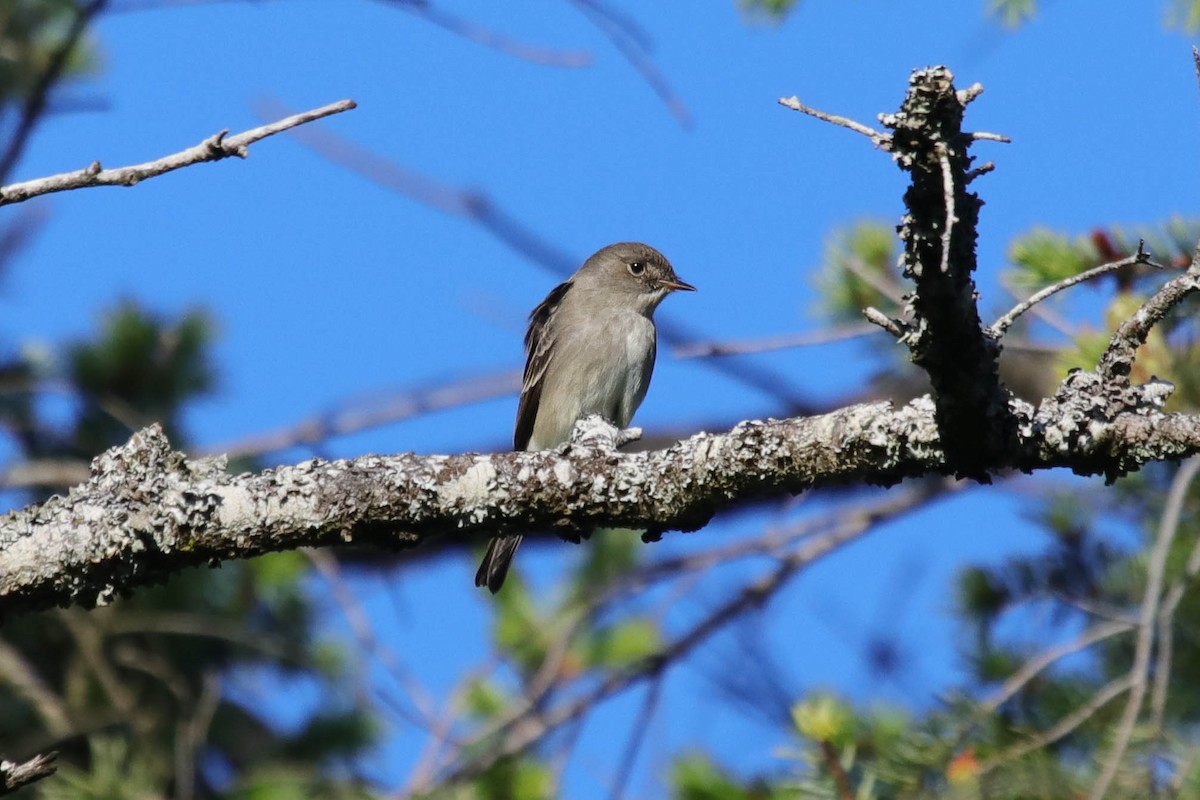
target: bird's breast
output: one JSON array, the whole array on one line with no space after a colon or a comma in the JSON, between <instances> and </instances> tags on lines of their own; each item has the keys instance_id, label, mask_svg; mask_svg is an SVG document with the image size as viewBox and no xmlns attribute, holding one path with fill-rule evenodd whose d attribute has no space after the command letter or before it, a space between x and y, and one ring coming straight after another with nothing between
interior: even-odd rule
<instances>
[{"instance_id":1,"label":"bird's breast","mask_svg":"<svg viewBox=\"0 0 1200 800\"><path fill-rule=\"evenodd\" d=\"M627 427L645 395L653 368L655 348L655 330L652 321L640 313L613 314L604 319L594 319L558 332L552 357L548 366L532 438L543 448L568 439L576 420L596 413L622 428Z\"/></svg>"}]
</instances>

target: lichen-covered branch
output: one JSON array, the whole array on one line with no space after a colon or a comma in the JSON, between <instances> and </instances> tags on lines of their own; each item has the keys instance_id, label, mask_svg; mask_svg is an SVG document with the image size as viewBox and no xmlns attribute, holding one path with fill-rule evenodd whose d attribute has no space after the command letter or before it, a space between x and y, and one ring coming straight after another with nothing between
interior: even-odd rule
<instances>
[{"instance_id":1,"label":"lichen-covered branch","mask_svg":"<svg viewBox=\"0 0 1200 800\"><path fill-rule=\"evenodd\" d=\"M912 317L904 339L914 362L928 373L934 389L939 426L950 463L958 474L986 480L987 464L1012 443L1016 423L1009 413L1007 394L998 376L999 343L984 331L978 312L973 278L978 217L982 201L966 188L972 177L969 147L975 137L961 129L966 105L979 91L956 92L950 71L941 66L914 72L899 112L881 118L885 126L892 129L892 153L898 165L912 176L904 200L907 211L899 230L904 246L904 274L916 284L908 304Z\"/></svg>"},{"instance_id":2,"label":"lichen-covered branch","mask_svg":"<svg viewBox=\"0 0 1200 800\"><path fill-rule=\"evenodd\" d=\"M913 362L926 371L934 389L937 418L948 465L955 474L988 481L989 465L1014 444L1017 421L1009 412L1010 393L1001 385L998 369L1000 332L984 329L979 318L973 274L976 267L975 245L981 200L966 187L991 169L990 163L975 169L969 147L977 140L1007 141L1006 137L963 131L962 123L966 106L983 92L979 83L961 91L955 89L951 72L943 66L913 71L906 94L898 113L880 115L880 122L892 132L886 134L845 118L812 109L794 98L779 100L783 105L868 136L875 145L886 152L912 178L903 198L907 211L898 230L904 246L904 274L916 287L905 299L905 319L891 319L875 309L863 309L868 320L889 332L909 348Z\"/></svg>"},{"instance_id":3,"label":"lichen-covered branch","mask_svg":"<svg viewBox=\"0 0 1200 800\"><path fill-rule=\"evenodd\" d=\"M923 397L897 410L887 403L855 405L822 416L741 423L725 434L698 434L662 451L626 454L614 449L620 434L596 419L580 424L575 440L556 451L487 454L366 456L342 461L313 460L256 474L228 475L222 457L191 460L173 451L159 427L148 428L93 461L91 479L62 496L0 518L0 616L53 605L105 603L117 594L159 581L182 568L300 547L352 541L387 547L412 547L435 535L471 537L550 528L566 535L596 527L645 527L648 541L669 530L695 530L717 512L755 499L792 494L814 487L847 483L892 484L906 477L952 472L943 453L933 402ZM1095 373L1076 373L1037 410L1014 400L1011 412L1020 423L1020 439L988 466L993 470L1063 467L1115 477L1153 460L1200 452L1200 417L1162 414L1163 393L1155 387L1107 387Z\"/></svg>"}]
</instances>

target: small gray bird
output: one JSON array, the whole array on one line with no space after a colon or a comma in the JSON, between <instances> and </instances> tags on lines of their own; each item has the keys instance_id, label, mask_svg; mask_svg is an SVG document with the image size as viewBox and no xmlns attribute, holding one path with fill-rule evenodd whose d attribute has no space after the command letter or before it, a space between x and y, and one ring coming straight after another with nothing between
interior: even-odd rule
<instances>
[{"instance_id":1,"label":"small gray bird","mask_svg":"<svg viewBox=\"0 0 1200 800\"><path fill-rule=\"evenodd\" d=\"M670 291L696 289L678 278L664 255L642 243L618 243L606 247L593 254L572 277L552 290L532 312L525 339L526 363L514 434L514 450L550 449L569 439L576 421L595 413L624 430L647 392L656 358L656 331L651 315ZM501 588L522 535L493 537L475 579L476 586L487 586L493 594Z\"/></svg>"}]
</instances>

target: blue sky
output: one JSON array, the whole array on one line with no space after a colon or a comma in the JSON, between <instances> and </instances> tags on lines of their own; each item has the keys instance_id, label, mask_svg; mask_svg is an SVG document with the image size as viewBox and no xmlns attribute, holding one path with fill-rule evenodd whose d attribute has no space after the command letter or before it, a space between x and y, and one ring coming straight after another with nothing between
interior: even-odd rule
<instances>
[{"instance_id":1,"label":"blue sky","mask_svg":"<svg viewBox=\"0 0 1200 800\"><path fill-rule=\"evenodd\" d=\"M71 94L103 102L104 110L55 116L38 133L16 180L76 169L98 158L106 167L139 162L183 149L224 127L237 132L262 123L253 109L270 100L300 111L350 96L360 107L323 124L358 145L441 182L485 191L503 210L578 261L608 242L639 238L660 248L699 293L669 299L659 312L720 340L819 329L811 277L832 230L863 218L898 219L903 178L863 137L780 108L775 99L795 94L810 105L867 122L897 106L911 68L945 62L963 87L979 80L987 91L969 108L969 126L1012 136L1013 144L980 143L975 152L999 168L974 186L985 199L979 248L984 309L1003 311L1007 299L995 282L1011 239L1038 224L1078 234L1100 224L1153 222L1193 211L1200 170L1200 102L1186 36L1162 28L1163 4L1050 2L1027 27L1010 33L985 18L983 1L947 0L914 4L809 0L781 26L748 24L731 1L621 5L654 39L653 61L692 112L694 128L684 130L619 54L570 2L440 2L440 7L531 43L592 52L594 65L576 70L536 66L457 37L380 1L227 3L107 16L96 29L103 70ZM524 317L557 280L472 225L416 203L328 162L289 136L255 144L248 160L197 166L129 189L94 189L27 203L50 216L36 242L0 286L0 340L23 347L89 335L103 310L128 297L170 314L202 306L218 321L219 391L188 414L188 430L201 446L231 441L361 400L416 386L520 366ZM808 572L764 612L764 628L799 689L831 685L865 700L918 701L957 676L948 578L965 560L997 559L1040 543L1013 493L979 488L871 536ZM406 572L396 590L408 612L399 620L382 590L363 587L369 604L403 651L422 654L415 668L435 691L446 691L486 649L486 605L471 585L472 564L457 559ZM770 766L781 735L697 698L712 691L701 666L685 668L668 686L655 744L642 759L641 788L680 745L708 745L742 767ZM507 398L333 440L320 453L344 458L368 452L449 452L503 445L510 435L516 398ZM769 397L663 351L638 423L646 428L771 414ZM817 398L843 397L866 379L872 365L861 342L756 356ZM635 704L623 699L589 728L568 785L581 797L601 787ZM913 664L907 687L876 685L862 663L863 642L873 630L900 627ZM385 782L404 774L421 740L401 729L372 769ZM569 552L522 552L535 577L550 586ZM764 520L744 515L695 537L753 534ZM662 552L691 543L668 535ZM1026 489L1062 476L1024 478Z\"/></svg>"}]
</instances>

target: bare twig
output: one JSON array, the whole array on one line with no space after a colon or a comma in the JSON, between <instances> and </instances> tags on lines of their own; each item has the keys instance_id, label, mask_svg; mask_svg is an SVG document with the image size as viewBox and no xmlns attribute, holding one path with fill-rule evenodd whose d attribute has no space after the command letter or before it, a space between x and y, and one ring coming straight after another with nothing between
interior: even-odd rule
<instances>
[{"instance_id":1,"label":"bare twig","mask_svg":"<svg viewBox=\"0 0 1200 800\"><path fill-rule=\"evenodd\" d=\"M996 164L990 160L972 168L965 173L965 183L972 183L975 179L996 170Z\"/></svg>"},{"instance_id":2,"label":"bare twig","mask_svg":"<svg viewBox=\"0 0 1200 800\"><path fill-rule=\"evenodd\" d=\"M56 770L57 751L37 755L23 762L12 762L5 760L0 760L0 795L9 794L24 786L53 774Z\"/></svg>"},{"instance_id":3,"label":"bare twig","mask_svg":"<svg viewBox=\"0 0 1200 800\"><path fill-rule=\"evenodd\" d=\"M576 68L590 65L593 60L592 53L587 50L563 50L531 44L506 35L468 19L445 11L427 0L376 0L387 5L415 15L428 22L476 43L520 59L545 66Z\"/></svg>"},{"instance_id":4,"label":"bare twig","mask_svg":"<svg viewBox=\"0 0 1200 800\"><path fill-rule=\"evenodd\" d=\"M0 469L0 488L9 489L24 489L43 486L71 486L86 481L91 474L88 465L84 460L62 459L46 459L13 463Z\"/></svg>"},{"instance_id":5,"label":"bare twig","mask_svg":"<svg viewBox=\"0 0 1200 800\"><path fill-rule=\"evenodd\" d=\"M647 38L639 32L631 34L629 26L624 18L597 0L570 0L610 41L617 50L630 64L653 90L683 128L692 127L692 118L686 106L647 55Z\"/></svg>"},{"instance_id":6,"label":"bare twig","mask_svg":"<svg viewBox=\"0 0 1200 800\"><path fill-rule=\"evenodd\" d=\"M227 130L219 132L195 146L150 162L114 169L103 169L98 161L84 169L0 187L0 206L22 202L36 196L62 191L95 186L133 186L143 180L199 163L220 160L231 156L246 157L250 145L264 138L315 120L355 108L356 104L351 100L344 100L323 107L291 116L230 137L226 136Z\"/></svg>"},{"instance_id":7,"label":"bare twig","mask_svg":"<svg viewBox=\"0 0 1200 800\"><path fill-rule=\"evenodd\" d=\"M902 339L905 335L906 331L900 321L887 316L874 307L867 307L862 312L865 318L871 323L882 328L898 339Z\"/></svg>"},{"instance_id":8,"label":"bare twig","mask_svg":"<svg viewBox=\"0 0 1200 800\"><path fill-rule=\"evenodd\" d=\"M1186 590L1200 573L1200 540L1196 541L1186 563L1184 574L1171 585L1165 595L1158 621L1159 643L1158 657L1154 673L1154 684L1151 701L1152 717L1152 728L1161 732L1166 703L1167 692L1171 671L1173 644L1173 618ZM1197 459L1193 458L1187 462L1189 466Z\"/></svg>"},{"instance_id":9,"label":"bare twig","mask_svg":"<svg viewBox=\"0 0 1200 800\"><path fill-rule=\"evenodd\" d=\"M941 169L943 184L943 197L945 205L945 215L941 237L941 253L940 270L942 274L947 274L949 270L951 244L953 236L954 226L958 221L955 211L955 189L953 171L950 163L948 150L944 142L939 141L935 145L935 150Z\"/></svg>"},{"instance_id":10,"label":"bare twig","mask_svg":"<svg viewBox=\"0 0 1200 800\"><path fill-rule=\"evenodd\" d=\"M1073 338L1076 334L1074 327L1065 317L1047 305L1039 302L1027 311L1047 325L1066 337ZM1011 275L1003 273L1000 277L1000 285L1010 296L1014 300L1019 303L1027 302L1028 298L1022 296L1015 285ZM994 336L998 335L996 325L994 324L989 329ZM1011 347L1011 340L1006 340L1005 345L1006 350Z\"/></svg>"},{"instance_id":11,"label":"bare twig","mask_svg":"<svg viewBox=\"0 0 1200 800\"><path fill-rule=\"evenodd\" d=\"M784 527L770 530L761 536L677 556L657 558L621 575L593 602L594 606L601 607L642 590L655 583L690 573L704 574L717 565L744 558L770 556L777 559L786 556L786 552L802 539L823 535L840 525L848 514L887 514L896 498L884 497L876 503L864 504L860 498L850 503L833 507L827 512ZM943 494L961 491L968 485L945 478L925 486L922 502L938 498Z\"/></svg>"},{"instance_id":12,"label":"bare twig","mask_svg":"<svg viewBox=\"0 0 1200 800\"><path fill-rule=\"evenodd\" d=\"M990 333L995 337L1001 337L1018 317L1051 296L1063 290L1112 271L1139 264L1143 264L1159 269L1164 268L1150 259L1150 255L1144 248L1144 240L1139 240L1138 250L1135 254L1120 260L1104 264L1090 269L1043 288L1015 306L995 321L990 327Z\"/></svg>"},{"instance_id":13,"label":"bare twig","mask_svg":"<svg viewBox=\"0 0 1200 800\"><path fill-rule=\"evenodd\" d=\"M20 252L26 248L49 217L48 209L27 205L11 217L7 226L0 235L0 277L6 270Z\"/></svg>"},{"instance_id":14,"label":"bare twig","mask_svg":"<svg viewBox=\"0 0 1200 800\"><path fill-rule=\"evenodd\" d=\"M425 21L475 43L498 51L510 56L544 66L575 68L588 66L595 60L588 49L559 49L529 43L501 33L483 25L443 10L428 0L376 0L398 9L411 13ZM227 3L246 4L252 0L117 0L109 13L128 13Z\"/></svg>"},{"instance_id":15,"label":"bare twig","mask_svg":"<svg viewBox=\"0 0 1200 800\"><path fill-rule=\"evenodd\" d=\"M1101 772L1089 794L1090 800L1101 800L1106 794L1123 758L1142 706L1148 684L1155 625L1161 599L1164 572L1171 547L1175 537L1186 493L1200 466L1200 458L1192 457L1180 468L1172 482L1155 544L1148 559L1146 585L1140 609L1133 663L1129 672L1131 691L1119 722L1111 749L1104 760Z\"/></svg>"},{"instance_id":16,"label":"bare twig","mask_svg":"<svg viewBox=\"0 0 1200 800\"><path fill-rule=\"evenodd\" d=\"M987 700L982 703L977 715L980 717L990 715L1045 669L1061 659L1111 637L1135 629L1135 623L1114 621L1097 624L1069 641L1054 647L1048 648L1032 658L1008 678Z\"/></svg>"},{"instance_id":17,"label":"bare twig","mask_svg":"<svg viewBox=\"0 0 1200 800\"><path fill-rule=\"evenodd\" d=\"M893 138L888 134L880 132L851 119L821 111L801 103L796 96L788 98L780 98L777 102L781 105L830 123L847 128L870 138L875 146L886 151L890 149Z\"/></svg>"},{"instance_id":18,"label":"bare twig","mask_svg":"<svg viewBox=\"0 0 1200 800\"><path fill-rule=\"evenodd\" d=\"M838 800L854 800L855 796L849 777L839 759L838 753L831 741L823 740L819 742L821 758L825 768L833 778L837 791Z\"/></svg>"},{"instance_id":19,"label":"bare twig","mask_svg":"<svg viewBox=\"0 0 1200 800\"><path fill-rule=\"evenodd\" d=\"M1194 68L1199 85L1200 83L1200 50L1197 46L1193 45L1192 52L1193 56Z\"/></svg>"},{"instance_id":20,"label":"bare twig","mask_svg":"<svg viewBox=\"0 0 1200 800\"><path fill-rule=\"evenodd\" d=\"M941 491L940 486L916 488L879 505L845 514L835 528L780 558L776 567L766 574L744 586L741 590L655 654L624 670L614 672L594 687L556 708L540 713L533 713L508 718L500 728L490 727L464 744L464 752L478 752L477 746L502 733L496 744L471 762L462 764L452 772L450 779L464 779L485 770L500 759L522 752L553 730L582 716L598 703L647 678L653 678L688 655L692 650L731 621L747 611L762 605L800 571L811 563L872 530L881 519L890 519L914 508L923 507L931 492Z\"/></svg>"},{"instance_id":21,"label":"bare twig","mask_svg":"<svg viewBox=\"0 0 1200 800\"><path fill-rule=\"evenodd\" d=\"M1137 623L1136 618L1121 607L1093 598L1086 599L1072 596L1059 592L1054 592L1050 595L1057 601L1091 616L1108 621L1127 624L1134 628Z\"/></svg>"},{"instance_id":22,"label":"bare twig","mask_svg":"<svg viewBox=\"0 0 1200 800\"><path fill-rule=\"evenodd\" d=\"M1185 299L1200 290L1200 245L1193 255L1192 262L1186 272L1166 283L1134 313L1125 319L1114 334L1098 365L1097 372L1102 378L1126 380L1133 366L1137 349L1146 342L1150 332L1168 313Z\"/></svg>"},{"instance_id":23,"label":"bare twig","mask_svg":"<svg viewBox=\"0 0 1200 800\"><path fill-rule=\"evenodd\" d=\"M1005 750L982 763L979 768L979 774L985 774L1004 764L1017 759L1031 752L1041 749L1062 739L1083 724L1108 703L1132 687L1133 675L1125 675L1108 683L1093 695L1088 702L1065 717L1049 729Z\"/></svg>"},{"instance_id":24,"label":"bare twig","mask_svg":"<svg viewBox=\"0 0 1200 800\"><path fill-rule=\"evenodd\" d=\"M108 0L92 0L76 10L75 16L26 98L17 127L0 157L0 184L6 179L21 156L34 129L43 116L50 94L61 78L72 53L78 45L92 19L103 10Z\"/></svg>"},{"instance_id":25,"label":"bare twig","mask_svg":"<svg viewBox=\"0 0 1200 800\"><path fill-rule=\"evenodd\" d=\"M875 326L870 324L854 324L840 326L808 333L801 333L752 339L720 341L700 341L684 343L673 349L673 355L680 359L718 357L758 353L786 349L822 345L859 337L875 332Z\"/></svg>"},{"instance_id":26,"label":"bare twig","mask_svg":"<svg viewBox=\"0 0 1200 800\"><path fill-rule=\"evenodd\" d=\"M973 132L968 135L975 140L982 140L993 141L1003 143L1011 143L1012 139L1007 136L999 134L984 132Z\"/></svg>"},{"instance_id":27,"label":"bare twig","mask_svg":"<svg viewBox=\"0 0 1200 800\"><path fill-rule=\"evenodd\" d=\"M977 82L965 88L960 90L956 93L959 103L964 106L968 105L984 92L984 87L981 83Z\"/></svg>"},{"instance_id":28,"label":"bare twig","mask_svg":"<svg viewBox=\"0 0 1200 800\"><path fill-rule=\"evenodd\" d=\"M315 445L334 437L362 431L429 413L473 404L516 393L521 385L521 373L516 370L459 379L435 386L398 393L379 402L312 416L293 425L240 440L218 444L205 448L205 452L217 454L223 453L232 458L244 458L278 451L296 446Z\"/></svg>"},{"instance_id":29,"label":"bare twig","mask_svg":"<svg viewBox=\"0 0 1200 800\"><path fill-rule=\"evenodd\" d=\"M880 274L875 273L860 257L854 256L840 261L839 265L846 271L850 273L887 298L898 308L903 306L905 302L903 289L896 280L897 274L893 269Z\"/></svg>"},{"instance_id":30,"label":"bare twig","mask_svg":"<svg viewBox=\"0 0 1200 800\"><path fill-rule=\"evenodd\" d=\"M68 704L45 681L39 672L18 649L0 638L0 683L7 684L13 692L29 703L47 731L56 738L65 738L76 729L71 720L72 715Z\"/></svg>"},{"instance_id":31,"label":"bare twig","mask_svg":"<svg viewBox=\"0 0 1200 800\"><path fill-rule=\"evenodd\" d=\"M249 629L243 625L199 613L159 611L138 611L127 607L121 614L105 618L104 632L109 638L135 634L149 634L159 636L182 636L214 639L243 647L287 663L301 664L298 646L278 636L269 636Z\"/></svg>"},{"instance_id":32,"label":"bare twig","mask_svg":"<svg viewBox=\"0 0 1200 800\"><path fill-rule=\"evenodd\" d=\"M198 759L211 727L212 722L221 700L220 679L213 670L206 670L202 677L200 694L194 701L191 715L179 721L176 746L176 756L178 765L175 776L177 791L176 800L193 800L196 784L195 778Z\"/></svg>"},{"instance_id":33,"label":"bare twig","mask_svg":"<svg viewBox=\"0 0 1200 800\"><path fill-rule=\"evenodd\" d=\"M639 751L647 733L660 699L663 677L660 672L649 684L637 717L633 723L626 746L616 770L616 775L609 796L612 800L621 800L624 796L628 781L633 771Z\"/></svg>"},{"instance_id":34,"label":"bare twig","mask_svg":"<svg viewBox=\"0 0 1200 800\"><path fill-rule=\"evenodd\" d=\"M392 796L397 800L418 795L429 789L435 777L441 761L442 752L447 743L451 741L454 726L466 703L468 694L474 683L494 671L498 660L492 658L491 663L486 663L478 668L459 683L430 730L429 737L405 785Z\"/></svg>"},{"instance_id":35,"label":"bare twig","mask_svg":"<svg viewBox=\"0 0 1200 800\"><path fill-rule=\"evenodd\" d=\"M406 690L418 713L398 711L404 715L407 721L422 730L432 731L436 725L433 698L405 666L396 652L379 639L375 633L368 614L357 597L343 579L338 561L326 550L307 548L302 551L325 581L351 629L361 651L371 654Z\"/></svg>"},{"instance_id":36,"label":"bare twig","mask_svg":"<svg viewBox=\"0 0 1200 800\"><path fill-rule=\"evenodd\" d=\"M99 615L83 612L78 609L59 609L56 615L70 634L80 655L79 663L92 673L104 692L107 701L120 716L131 719L137 717L134 713L138 699L135 694L123 681L111 663L106 647L105 636L99 625Z\"/></svg>"}]
</instances>

